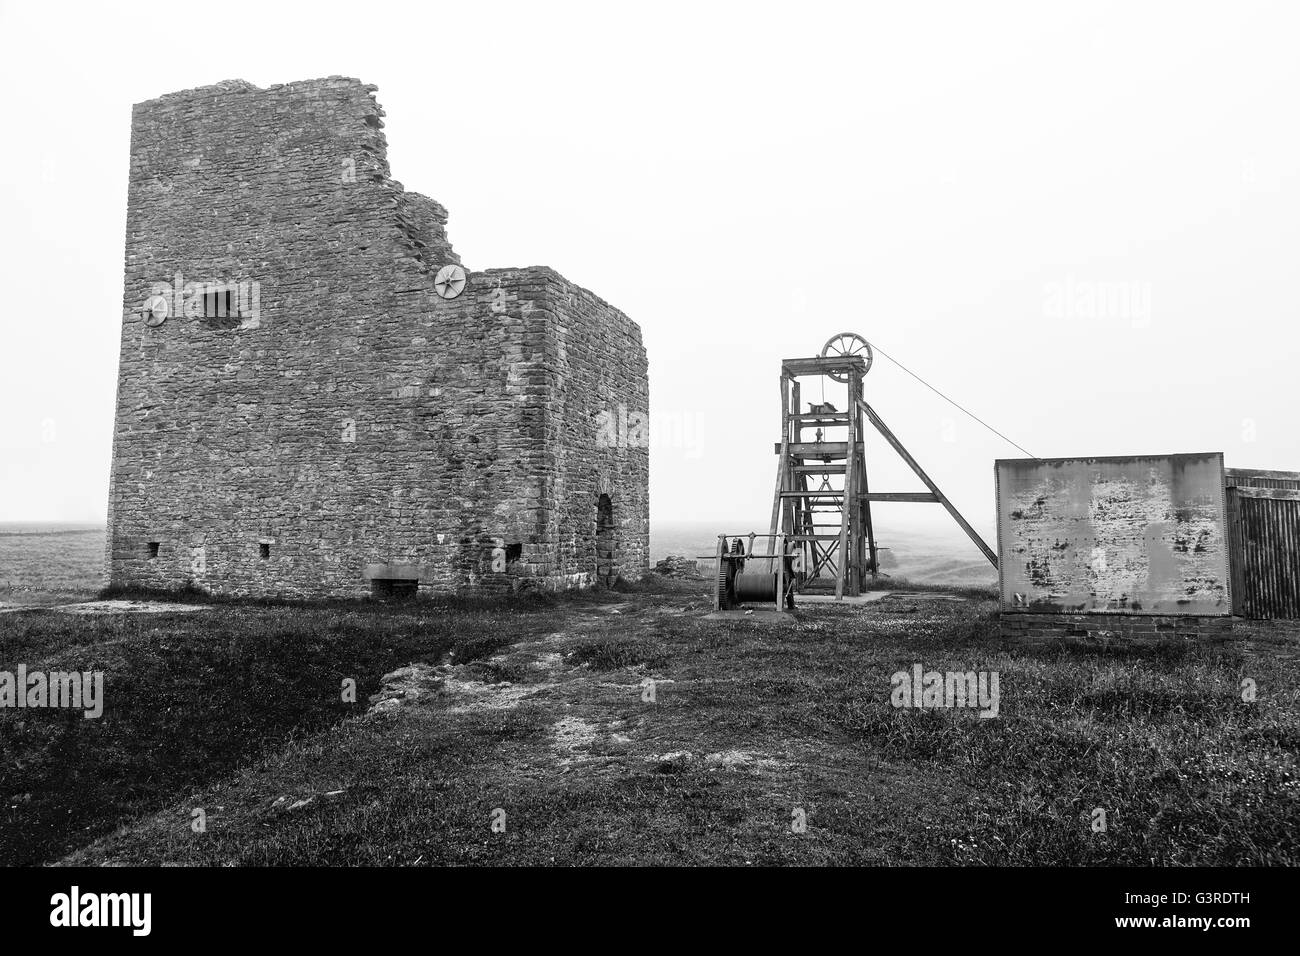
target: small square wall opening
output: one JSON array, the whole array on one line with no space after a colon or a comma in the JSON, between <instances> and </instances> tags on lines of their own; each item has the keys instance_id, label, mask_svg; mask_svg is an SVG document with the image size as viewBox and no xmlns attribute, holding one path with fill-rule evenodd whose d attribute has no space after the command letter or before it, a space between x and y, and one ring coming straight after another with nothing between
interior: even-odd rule
<instances>
[{"instance_id":1,"label":"small square wall opening","mask_svg":"<svg viewBox=\"0 0 1300 956\"><path fill-rule=\"evenodd\" d=\"M149 559L158 559L160 547L160 542L154 541L150 541L147 545Z\"/></svg>"},{"instance_id":2,"label":"small square wall opening","mask_svg":"<svg viewBox=\"0 0 1300 956\"><path fill-rule=\"evenodd\" d=\"M505 548L505 559L507 564L519 561L522 556L522 544L518 543L507 544Z\"/></svg>"},{"instance_id":3,"label":"small square wall opening","mask_svg":"<svg viewBox=\"0 0 1300 956\"><path fill-rule=\"evenodd\" d=\"M373 578L371 582L372 597L384 601L396 601L413 599L416 595L418 590L418 579L389 578Z\"/></svg>"},{"instance_id":4,"label":"small square wall opening","mask_svg":"<svg viewBox=\"0 0 1300 956\"><path fill-rule=\"evenodd\" d=\"M266 560L271 557L271 544L267 542L261 542L259 545L259 553L261 559Z\"/></svg>"},{"instance_id":5,"label":"small square wall opening","mask_svg":"<svg viewBox=\"0 0 1300 956\"><path fill-rule=\"evenodd\" d=\"M210 286L205 289L203 296L203 307L204 317L208 319L223 319L238 315L238 301L232 293L232 289L227 286Z\"/></svg>"}]
</instances>

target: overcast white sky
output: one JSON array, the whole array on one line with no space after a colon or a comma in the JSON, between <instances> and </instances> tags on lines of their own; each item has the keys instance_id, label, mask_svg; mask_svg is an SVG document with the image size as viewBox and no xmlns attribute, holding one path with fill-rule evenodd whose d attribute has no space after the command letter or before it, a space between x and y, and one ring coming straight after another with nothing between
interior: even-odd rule
<instances>
[{"instance_id":1,"label":"overcast white sky","mask_svg":"<svg viewBox=\"0 0 1300 956\"><path fill-rule=\"evenodd\" d=\"M1300 469L1295 396L1299 337L1300 5L1283 3L1084 3L685 4L271 3L205 5L0 3L0 75L9 103L0 168L0 520L102 520L105 511L117 359L131 103L233 77L262 85L340 73L379 85L394 178L448 206L451 238L470 268L548 264L620 307L642 325L651 361L652 418L662 434L652 449L652 520L715 520L722 531L766 524L774 476L780 358L816 354L831 333L857 330L1041 457L1224 450L1229 466ZM993 523L992 460L1020 455L879 358L868 378L869 399L950 496L983 528ZM873 490L919 488L878 443L869 450ZM898 520L939 521L939 508L899 504Z\"/></svg>"}]
</instances>

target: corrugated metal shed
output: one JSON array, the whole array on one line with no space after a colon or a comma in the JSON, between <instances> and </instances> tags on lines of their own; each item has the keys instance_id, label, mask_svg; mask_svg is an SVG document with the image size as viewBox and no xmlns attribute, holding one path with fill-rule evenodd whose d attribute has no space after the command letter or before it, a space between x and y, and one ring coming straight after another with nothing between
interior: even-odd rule
<instances>
[{"instance_id":1,"label":"corrugated metal shed","mask_svg":"<svg viewBox=\"0 0 1300 956\"><path fill-rule=\"evenodd\" d=\"M1252 618L1300 618L1300 473L1229 468L1225 473L1234 614Z\"/></svg>"},{"instance_id":2,"label":"corrugated metal shed","mask_svg":"<svg viewBox=\"0 0 1300 956\"><path fill-rule=\"evenodd\" d=\"M1225 484L1229 487L1249 487L1300 490L1300 472L1235 468L1226 468L1225 473Z\"/></svg>"}]
</instances>

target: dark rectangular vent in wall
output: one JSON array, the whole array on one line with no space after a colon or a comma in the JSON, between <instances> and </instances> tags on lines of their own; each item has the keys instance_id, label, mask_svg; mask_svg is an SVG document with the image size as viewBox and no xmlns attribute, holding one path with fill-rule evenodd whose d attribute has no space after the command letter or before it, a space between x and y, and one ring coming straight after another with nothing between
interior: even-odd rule
<instances>
[{"instance_id":1,"label":"dark rectangular vent in wall","mask_svg":"<svg viewBox=\"0 0 1300 956\"><path fill-rule=\"evenodd\" d=\"M204 291L202 299L204 320L211 327L221 329L232 329L240 326L241 320L239 290L234 286L211 286Z\"/></svg>"},{"instance_id":2,"label":"dark rectangular vent in wall","mask_svg":"<svg viewBox=\"0 0 1300 956\"><path fill-rule=\"evenodd\" d=\"M238 305L234 290L228 287L222 288L211 288L205 291L203 297L203 311L205 319L221 319L238 316Z\"/></svg>"},{"instance_id":3,"label":"dark rectangular vent in wall","mask_svg":"<svg viewBox=\"0 0 1300 956\"><path fill-rule=\"evenodd\" d=\"M412 599L416 596L418 588L418 579L376 578L371 580L372 596L378 600L391 601Z\"/></svg>"},{"instance_id":4,"label":"dark rectangular vent in wall","mask_svg":"<svg viewBox=\"0 0 1300 956\"><path fill-rule=\"evenodd\" d=\"M155 542L148 542L148 557L151 559L155 559L159 556L160 542L153 541Z\"/></svg>"},{"instance_id":5,"label":"dark rectangular vent in wall","mask_svg":"<svg viewBox=\"0 0 1300 956\"><path fill-rule=\"evenodd\" d=\"M271 556L271 543L263 542L259 544L259 550L261 559L269 559Z\"/></svg>"}]
</instances>

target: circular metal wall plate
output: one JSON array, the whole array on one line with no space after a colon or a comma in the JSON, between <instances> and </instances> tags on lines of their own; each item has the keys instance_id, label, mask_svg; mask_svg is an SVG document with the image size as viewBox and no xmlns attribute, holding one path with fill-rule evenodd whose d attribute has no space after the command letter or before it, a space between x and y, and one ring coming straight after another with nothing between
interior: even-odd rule
<instances>
[{"instance_id":1,"label":"circular metal wall plate","mask_svg":"<svg viewBox=\"0 0 1300 956\"><path fill-rule=\"evenodd\" d=\"M154 295L146 300L143 312L145 324L149 327L154 328L160 326L167 320L169 308L166 298L160 295Z\"/></svg>"},{"instance_id":2,"label":"circular metal wall plate","mask_svg":"<svg viewBox=\"0 0 1300 956\"><path fill-rule=\"evenodd\" d=\"M439 271L435 279L435 290L439 296L445 299L453 299L461 294L467 283L466 273L460 265L448 264Z\"/></svg>"}]
</instances>

